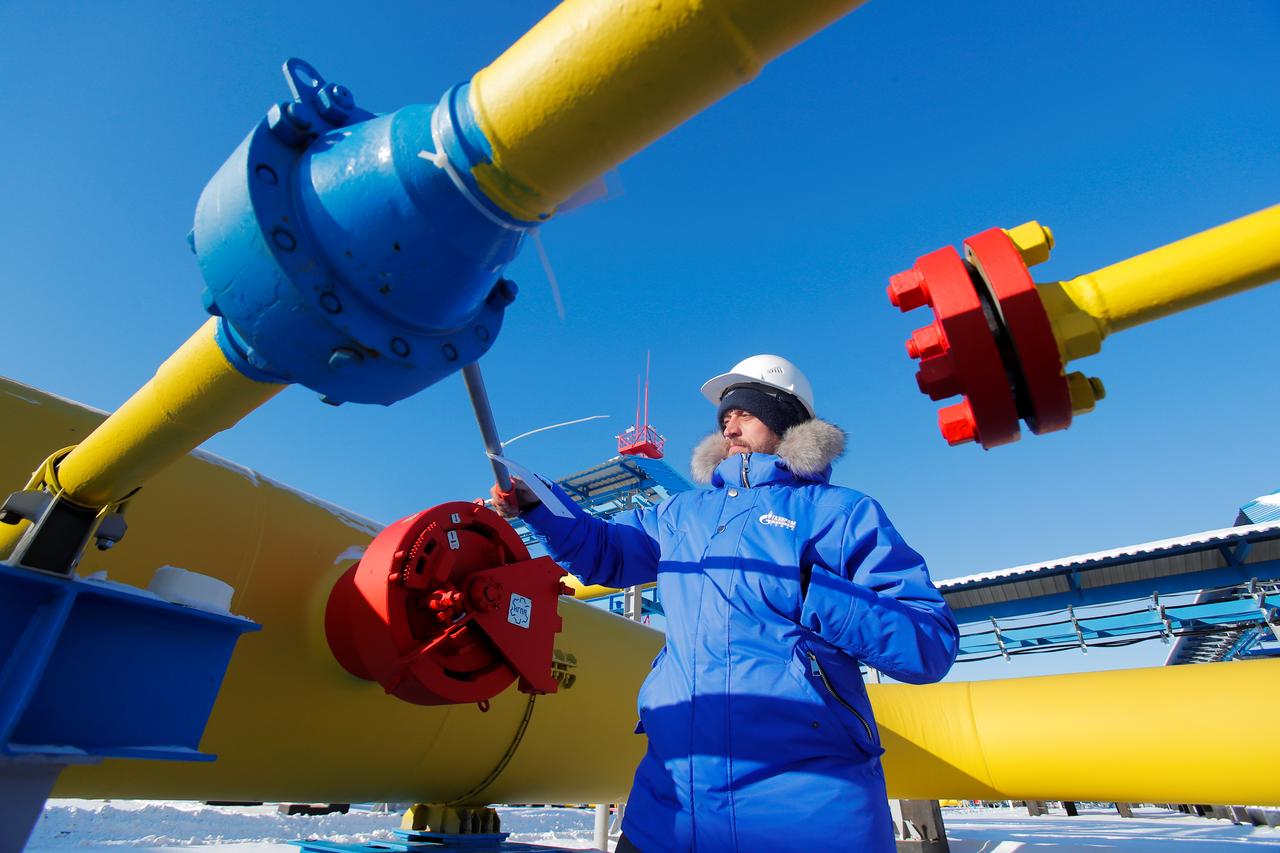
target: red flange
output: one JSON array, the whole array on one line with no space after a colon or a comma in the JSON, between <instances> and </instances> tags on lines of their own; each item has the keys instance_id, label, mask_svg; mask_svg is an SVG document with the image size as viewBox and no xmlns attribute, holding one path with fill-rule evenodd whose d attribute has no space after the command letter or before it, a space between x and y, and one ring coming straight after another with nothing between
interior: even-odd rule
<instances>
[{"instance_id":1,"label":"red flange","mask_svg":"<svg viewBox=\"0 0 1280 853\"><path fill-rule=\"evenodd\" d=\"M939 413L939 428L950 445L976 440L987 448L1014 441L1019 437L1018 415L1004 366L980 298L965 265L953 248L947 247L920 257L913 268L892 277L888 290L889 300L905 312L927 304L933 308L937 321L914 332L906 344L909 357L922 360L916 378L921 391L936 400L962 393L962 402L945 407Z\"/></svg>"},{"instance_id":2,"label":"red flange","mask_svg":"<svg viewBox=\"0 0 1280 853\"><path fill-rule=\"evenodd\" d=\"M560 582L565 572L547 556L531 560L517 533L494 512L475 503L455 502L443 504L393 523L374 539L357 565L345 572L331 591L325 614L326 637L337 661L355 676L379 682L387 692L409 702L426 705L481 702L496 696L519 677L521 691L545 694L557 690L551 669L554 638L561 628L556 600L569 589Z\"/></svg>"},{"instance_id":3,"label":"red flange","mask_svg":"<svg viewBox=\"0 0 1280 853\"><path fill-rule=\"evenodd\" d=\"M987 287L994 307L1014 349L1020 376L1015 377L1015 384L1021 379L1028 405L1024 405L1022 414L1033 433L1040 434L1068 428L1072 418L1071 400L1062 362L1049 320L1028 268L1012 239L1002 229L993 228L965 240L966 257L976 269Z\"/></svg>"}]
</instances>

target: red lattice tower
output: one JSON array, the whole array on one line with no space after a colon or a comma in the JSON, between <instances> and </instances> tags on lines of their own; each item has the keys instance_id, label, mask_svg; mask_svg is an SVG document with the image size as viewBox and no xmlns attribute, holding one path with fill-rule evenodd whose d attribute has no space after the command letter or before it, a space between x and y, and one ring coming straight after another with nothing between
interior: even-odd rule
<instances>
[{"instance_id":1,"label":"red lattice tower","mask_svg":"<svg viewBox=\"0 0 1280 853\"><path fill-rule=\"evenodd\" d=\"M626 431L616 437L619 454L654 459L662 459L665 440L648 422L649 377L650 367L650 355L647 351L645 379L643 393L643 422L641 418L641 392L639 378L637 376L637 407L635 424Z\"/></svg>"}]
</instances>

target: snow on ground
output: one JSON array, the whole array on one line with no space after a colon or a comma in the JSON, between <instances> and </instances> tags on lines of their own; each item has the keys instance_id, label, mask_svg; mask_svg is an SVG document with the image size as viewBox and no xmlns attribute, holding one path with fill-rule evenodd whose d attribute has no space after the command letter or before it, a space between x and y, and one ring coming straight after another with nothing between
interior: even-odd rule
<instances>
[{"instance_id":1,"label":"snow on ground","mask_svg":"<svg viewBox=\"0 0 1280 853\"><path fill-rule=\"evenodd\" d=\"M1114 850L1123 853L1230 853L1248 845L1252 850L1264 847L1280 848L1280 830L1264 827L1233 825L1228 821L1194 817L1161 808L1134 808L1134 818L1121 818L1113 808L1101 809L1081 808L1078 817L1067 817L1064 812L1031 818L1024 807L991 809L942 809L951 853L1036 853L1047 848L1056 853L1103 853Z\"/></svg>"},{"instance_id":2,"label":"snow on ground","mask_svg":"<svg viewBox=\"0 0 1280 853\"><path fill-rule=\"evenodd\" d=\"M208 806L198 802L50 799L29 841L26 853L85 848L126 847L133 850L168 851L217 846L220 853L298 853L287 841L304 838L322 839L342 843L361 843L376 840L392 840L401 820L399 813L383 814L353 806L351 813L316 816L279 814L275 805L251 806ZM589 810L553 808L501 808L504 831L512 833L509 840L586 849L592 846L594 815Z\"/></svg>"},{"instance_id":3,"label":"snow on ground","mask_svg":"<svg viewBox=\"0 0 1280 853\"><path fill-rule=\"evenodd\" d=\"M273 806L207 806L198 802L50 800L27 848L28 853L85 848L128 848L132 851L178 851L217 846L219 853L296 853L297 848L287 844L290 839L317 838L349 843L391 839L400 817L355 807L348 815L284 816ZM1158 808L1135 809L1133 818L1120 818L1113 809L1082 809L1078 818L1059 813L1032 818L1024 808L943 809L952 853L1101 853L1112 850L1121 853L1232 853L1246 846L1280 848L1280 829L1231 825L1228 821L1197 818ZM513 841L585 849L591 848L594 818L591 810L559 808L501 808L504 829Z\"/></svg>"}]
</instances>

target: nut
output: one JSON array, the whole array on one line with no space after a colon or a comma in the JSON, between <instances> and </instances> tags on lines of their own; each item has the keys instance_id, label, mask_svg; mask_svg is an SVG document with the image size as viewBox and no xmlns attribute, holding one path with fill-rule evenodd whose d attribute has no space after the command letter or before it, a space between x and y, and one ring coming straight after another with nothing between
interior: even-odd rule
<instances>
[{"instance_id":1,"label":"nut","mask_svg":"<svg viewBox=\"0 0 1280 853\"><path fill-rule=\"evenodd\" d=\"M1052 232L1034 220L1004 231L1016 246L1025 264L1029 267L1047 261L1054 244Z\"/></svg>"}]
</instances>

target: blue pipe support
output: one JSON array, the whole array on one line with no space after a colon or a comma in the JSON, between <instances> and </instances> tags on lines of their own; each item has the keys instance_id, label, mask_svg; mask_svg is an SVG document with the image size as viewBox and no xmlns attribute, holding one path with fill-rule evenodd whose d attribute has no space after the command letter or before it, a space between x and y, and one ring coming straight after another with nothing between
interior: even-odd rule
<instances>
[{"instance_id":1,"label":"blue pipe support","mask_svg":"<svg viewBox=\"0 0 1280 853\"><path fill-rule=\"evenodd\" d=\"M357 107L348 90L325 81L308 63L292 58L283 65L293 99L272 107L205 187L198 202L191 240L205 280L204 305L219 319L217 341L227 358L242 374L259 381L303 384L331 402L392 403L411 395L480 358L494 342L517 288L501 276L535 223L518 221L485 199L470 177L472 166L488 161L491 149L469 112L466 84L449 90L438 106L413 105L379 116Z\"/></svg>"}]
</instances>

